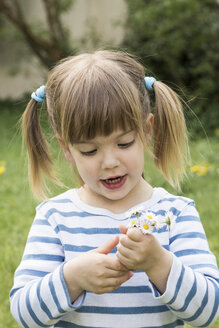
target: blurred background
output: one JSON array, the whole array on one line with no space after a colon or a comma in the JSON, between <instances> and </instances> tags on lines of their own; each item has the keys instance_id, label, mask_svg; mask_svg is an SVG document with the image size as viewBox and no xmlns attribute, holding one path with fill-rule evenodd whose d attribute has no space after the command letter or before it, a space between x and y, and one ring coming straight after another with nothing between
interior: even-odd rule
<instances>
[{"instance_id":1,"label":"blurred background","mask_svg":"<svg viewBox=\"0 0 219 328\"><path fill-rule=\"evenodd\" d=\"M183 183L181 194L195 199L212 251L219 257L219 243L218 236L219 222L217 218L219 210L218 194L219 160L219 94L218 90L219 70L219 0L213 0L7 0L0 0L0 166L0 273L1 277L0 310L0 327L18 327L10 314L8 296L13 280L14 271L19 263L34 214L34 208L38 202L32 198L28 182L26 153L22 151L21 133L19 127L19 121L33 90L46 82L48 70L59 60L67 56L99 49L117 49L135 54L146 69L147 75L151 75L164 82L178 92L185 105L185 111L191 146L191 162L187 169L189 178ZM44 112L42 107L41 121L55 157L58 172L64 171L63 180L70 187L77 184L71 169L67 165L58 149L55 140L51 137ZM153 186L162 186L175 193L150 161L146 163L145 176ZM57 188L52 190L53 195L63 191ZM219 328L218 320L212 327Z\"/></svg>"},{"instance_id":2,"label":"blurred background","mask_svg":"<svg viewBox=\"0 0 219 328\"><path fill-rule=\"evenodd\" d=\"M219 77L219 4L218 0L109 0L0 0L0 99L18 99L45 81L48 69L58 60L69 55L74 55L80 52L91 51L100 48L108 48L121 49L138 55L143 64L159 79L168 83L180 93L198 117L188 111L189 122L194 133L201 130L199 119L207 132L213 135L218 127L219 115L218 107L219 95L217 82Z\"/></svg>"}]
</instances>

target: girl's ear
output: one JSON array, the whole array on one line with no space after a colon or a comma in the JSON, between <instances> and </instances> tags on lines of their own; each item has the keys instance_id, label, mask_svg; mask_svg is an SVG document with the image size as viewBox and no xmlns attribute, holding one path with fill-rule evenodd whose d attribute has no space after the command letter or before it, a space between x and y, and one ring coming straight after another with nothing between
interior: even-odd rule
<instances>
[{"instance_id":1,"label":"girl's ear","mask_svg":"<svg viewBox=\"0 0 219 328\"><path fill-rule=\"evenodd\" d=\"M59 138L57 138L57 140L62 149L66 159L67 159L68 162L73 163L74 163L74 159L71 153L68 148L65 148L63 144L61 139Z\"/></svg>"},{"instance_id":2,"label":"girl's ear","mask_svg":"<svg viewBox=\"0 0 219 328\"><path fill-rule=\"evenodd\" d=\"M151 112L150 114L148 114L146 121L146 136L148 144L149 146L150 144L152 139L153 131L154 120L154 116Z\"/></svg>"}]
</instances>

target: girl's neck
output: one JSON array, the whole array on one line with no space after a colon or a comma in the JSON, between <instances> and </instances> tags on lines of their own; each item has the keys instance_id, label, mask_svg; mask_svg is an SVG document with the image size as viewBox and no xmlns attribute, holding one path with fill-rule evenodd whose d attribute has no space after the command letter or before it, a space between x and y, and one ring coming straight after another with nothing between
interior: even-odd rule
<instances>
[{"instance_id":1,"label":"girl's neck","mask_svg":"<svg viewBox=\"0 0 219 328\"><path fill-rule=\"evenodd\" d=\"M153 187L149 184L142 178L137 186L124 198L117 200L111 200L96 194L90 190L90 189L86 184L78 190L78 194L81 200L88 205L94 207L103 208L112 212L116 214L122 213L137 205L150 199L153 193Z\"/></svg>"}]
</instances>

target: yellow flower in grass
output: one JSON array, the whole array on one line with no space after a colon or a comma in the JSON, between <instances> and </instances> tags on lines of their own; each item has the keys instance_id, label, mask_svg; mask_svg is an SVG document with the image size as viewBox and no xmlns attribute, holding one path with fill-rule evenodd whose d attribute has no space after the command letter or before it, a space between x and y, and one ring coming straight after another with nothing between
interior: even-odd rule
<instances>
[{"instance_id":1,"label":"yellow flower in grass","mask_svg":"<svg viewBox=\"0 0 219 328\"><path fill-rule=\"evenodd\" d=\"M196 173L198 176L202 176L206 175L206 174L209 170L212 165L210 163L206 162L201 162L203 163L197 164L195 165L190 168L190 170L192 173Z\"/></svg>"},{"instance_id":2,"label":"yellow flower in grass","mask_svg":"<svg viewBox=\"0 0 219 328\"><path fill-rule=\"evenodd\" d=\"M214 130L214 134L217 136L219 136L219 128L217 128Z\"/></svg>"},{"instance_id":3,"label":"yellow flower in grass","mask_svg":"<svg viewBox=\"0 0 219 328\"><path fill-rule=\"evenodd\" d=\"M1 163L0 161L0 174L3 174L5 171L6 170L5 165L6 163L2 161Z\"/></svg>"},{"instance_id":4,"label":"yellow flower in grass","mask_svg":"<svg viewBox=\"0 0 219 328\"><path fill-rule=\"evenodd\" d=\"M198 172L199 168L200 168L199 165L195 165L190 168L190 169L192 173L194 173Z\"/></svg>"}]
</instances>

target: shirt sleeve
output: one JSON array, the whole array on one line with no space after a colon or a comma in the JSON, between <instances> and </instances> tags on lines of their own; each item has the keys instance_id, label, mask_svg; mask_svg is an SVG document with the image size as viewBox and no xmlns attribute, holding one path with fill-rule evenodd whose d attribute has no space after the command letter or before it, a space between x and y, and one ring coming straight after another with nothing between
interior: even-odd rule
<instances>
[{"instance_id":1,"label":"shirt sleeve","mask_svg":"<svg viewBox=\"0 0 219 328\"><path fill-rule=\"evenodd\" d=\"M85 296L85 292L78 297L72 305L71 303L66 284L63 275L63 266L65 259L64 257L63 246L55 231L46 218L38 210L36 216L30 230L21 263L15 272L13 288L10 293L11 311L14 317L22 327L51 327L68 312L73 311L83 305Z\"/></svg>"},{"instance_id":2,"label":"shirt sleeve","mask_svg":"<svg viewBox=\"0 0 219 328\"><path fill-rule=\"evenodd\" d=\"M203 227L200 221L198 213L194 206L194 202L190 202L178 215L175 222L174 228L170 230L170 250L173 254L173 264L168 279L165 293L160 295L155 286L151 284L154 298L158 299L169 307L172 312L190 325L205 327L210 326L217 318L219 314L219 275L215 256L211 253Z\"/></svg>"}]
</instances>

